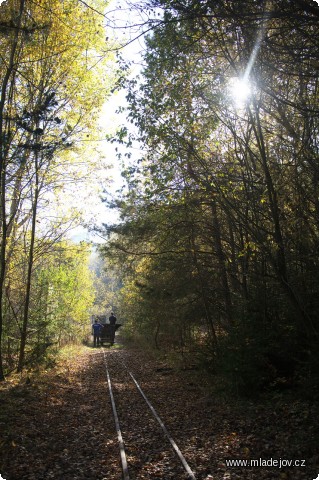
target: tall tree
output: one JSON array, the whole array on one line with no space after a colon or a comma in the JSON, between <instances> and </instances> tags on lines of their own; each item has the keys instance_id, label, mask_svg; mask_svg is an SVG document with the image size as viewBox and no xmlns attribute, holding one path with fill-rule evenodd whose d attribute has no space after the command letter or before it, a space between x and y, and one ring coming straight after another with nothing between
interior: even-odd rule
<instances>
[{"instance_id":1,"label":"tall tree","mask_svg":"<svg viewBox=\"0 0 319 480\"><path fill-rule=\"evenodd\" d=\"M34 2L13 0L2 6L3 17L0 23L0 50L2 65L0 110L1 162L1 215L0 298L0 344L2 344L2 331L6 309L5 298L8 266L13 253L12 249L19 243L19 236L23 234L22 228L30 227L28 254L26 258L28 271L25 294L25 303L21 342L19 370L23 365L24 348L26 340L34 258L34 246L39 224L39 210L49 199L49 191L53 192L68 170L72 173L74 169L63 152L72 147L72 141L83 138L92 127L103 101L110 90L114 76L111 65L112 57L105 42L105 33L98 10L104 6L104 2L97 0L92 8L85 3L74 0L63 2L38 1ZM0 351L0 378L3 379L2 356ZM109 74L104 71L107 65Z\"/></svg>"},{"instance_id":2,"label":"tall tree","mask_svg":"<svg viewBox=\"0 0 319 480\"><path fill-rule=\"evenodd\" d=\"M261 355L255 365L267 371L270 357L285 356L291 363L304 361L309 352L315 353L313 340L318 334L316 306L316 253L318 246L317 211L318 101L317 63L318 9L299 2L293 5L283 1L234 3L205 1L201 2L179 0L172 2L154 0L150 5L163 9L163 15L148 38L141 84L132 81L128 100L130 105L129 116L138 129L137 136L147 151L137 164L128 170L130 191L121 206L123 224L113 231L118 235L110 245L111 251L127 252L128 258L153 258L152 262L145 262L149 277L155 272L169 248L173 258L181 260L179 248L171 249L169 236L185 238L184 222L176 222L176 210L187 204L188 214L189 248L185 249L183 259L189 263L189 271L196 271L202 292L201 301L211 325L210 332L222 332L217 339L232 356L234 352L254 365L252 344Z\"/></svg>"}]
</instances>

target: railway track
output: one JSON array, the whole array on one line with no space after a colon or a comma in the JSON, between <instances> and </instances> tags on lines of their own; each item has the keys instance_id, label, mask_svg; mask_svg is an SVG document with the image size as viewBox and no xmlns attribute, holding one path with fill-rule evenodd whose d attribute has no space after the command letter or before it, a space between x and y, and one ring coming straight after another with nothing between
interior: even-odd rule
<instances>
[{"instance_id":1,"label":"railway track","mask_svg":"<svg viewBox=\"0 0 319 480\"><path fill-rule=\"evenodd\" d=\"M196 480L195 475L179 447L135 377L123 360L121 353L113 350L106 352L103 348L103 356L108 390L110 397L119 446L123 480L132 480L161 478L167 480Z\"/></svg>"}]
</instances>

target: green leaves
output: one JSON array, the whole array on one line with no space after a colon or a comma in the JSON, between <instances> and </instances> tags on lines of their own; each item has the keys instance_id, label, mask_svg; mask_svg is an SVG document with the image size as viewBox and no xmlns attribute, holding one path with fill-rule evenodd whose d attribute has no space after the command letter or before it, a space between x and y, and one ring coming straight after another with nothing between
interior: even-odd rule
<instances>
[{"instance_id":1,"label":"green leaves","mask_svg":"<svg viewBox=\"0 0 319 480\"><path fill-rule=\"evenodd\" d=\"M195 2L182 0L177 2L153 1L152 5L163 9L163 22L157 24L146 40L145 64L140 83L134 80L128 84L129 119L136 128L132 135L143 145L143 157L126 169L129 189L121 204L122 224L114 231L118 237L108 245L108 254L128 267L124 295L132 310L132 328L137 325L140 317L149 319L144 331L158 339L168 326L162 318L168 284L174 325L181 336L187 326L203 326L205 340L215 345L228 344L223 348L243 353L243 345L236 342L249 327L253 348L246 365L248 379L262 341L258 336L261 321L265 352L272 350L269 342L275 318L283 348L287 329L289 340L294 343L297 330L310 348L312 335L318 335L316 254L319 243L317 224L318 204L318 170L316 165L318 122L318 87L316 66L319 54L313 40L318 34L317 16L308 8L275 1L270 11L261 3ZM252 92L240 107L229 96L229 84L246 75L253 87ZM193 320L194 307L199 315ZM298 342L294 346L297 356Z\"/></svg>"},{"instance_id":2,"label":"green leaves","mask_svg":"<svg viewBox=\"0 0 319 480\"><path fill-rule=\"evenodd\" d=\"M43 304L48 305L45 297L46 285L36 283L42 258L47 259L47 251L64 236L72 224L79 221L79 213L71 206L68 211L68 222L65 214L68 202L66 191L70 192L69 185L90 177L90 171L101 161L97 153L92 154L92 144L81 141L89 135L93 141L97 136L96 122L100 109L118 74L118 69L114 67L114 58L105 44L105 35L98 10L93 7L104 8L104 2L96 0L89 6L76 0L60 1L40 0L36 2L7 2L2 8L4 25L0 32L0 54L3 65L0 75L0 137L6 140L5 148L0 148L0 194L2 209L0 232L1 236L0 283L0 334L7 335L11 324L19 324L21 328L15 331L14 350L20 342L20 368L22 368L24 351L35 341L29 333L29 328L43 338L50 322ZM90 283L83 270L82 280L88 280L79 297L75 294L81 272L64 277L61 271L61 283L66 289L60 305L70 310L73 319L82 319L87 315L86 306L92 303ZM5 357L5 362L14 363L9 344ZM45 326L41 327L42 315L46 317ZM41 291L39 303L34 292ZM0 355L0 380L3 376L1 369L2 358ZM14 3L19 4L20 11L15 11ZM71 303L71 290L76 304ZM25 284L16 279L20 275ZM66 208L60 208L63 202Z\"/></svg>"}]
</instances>

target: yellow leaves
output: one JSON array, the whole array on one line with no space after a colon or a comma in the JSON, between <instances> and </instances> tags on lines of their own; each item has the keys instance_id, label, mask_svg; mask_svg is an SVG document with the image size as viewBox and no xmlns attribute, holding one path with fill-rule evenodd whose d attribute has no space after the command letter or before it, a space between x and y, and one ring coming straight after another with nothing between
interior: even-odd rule
<instances>
[{"instance_id":1,"label":"yellow leaves","mask_svg":"<svg viewBox=\"0 0 319 480\"><path fill-rule=\"evenodd\" d=\"M244 257L245 256L249 254L250 256L255 255L258 251L258 245L255 243L251 241L246 241L243 248L238 254L238 258Z\"/></svg>"},{"instance_id":2,"label":"yellow leaves","mask_svg":"<svg viewBox=\"0 0 319 480\"><path fill-rule=\"evenodd\" d=\"M68 98L69 113L76 111L78 105L84 106L85 110L89 112L89 106L101 106L111 76L105 75L105 63L109 63L110 55L105 53L105 37L103 28L96 28L100 19L98 14L75 1L62 2L58 0L43 0L32 5L32 17L35 29L24 44L21 53L21 60L25 62L24 68L28 71L28 78L32 79L33 83L38 84L41 79L47 78L59 97Z\"/></svg>"}]
</instances>

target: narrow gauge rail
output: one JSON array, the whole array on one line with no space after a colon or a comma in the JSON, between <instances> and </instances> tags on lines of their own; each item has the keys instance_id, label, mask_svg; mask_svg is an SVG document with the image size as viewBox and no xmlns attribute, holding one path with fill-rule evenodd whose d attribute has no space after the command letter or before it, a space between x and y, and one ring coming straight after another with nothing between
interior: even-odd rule
<instances>
[{"instance_id":1,"label":"narrow gauge rail","mask_svg":"<svg viewBox=\"0 0 319 480\"><path fill-rule=\"evenodd\" d=\"M160 458L164 459L174 466L173 479L179 469L178 478L183 479L196 480L195 476L182 453L161 419L131 372L117 353L113 351L111 355L106 356L104 349L103 351L107 380L119 446L123 476L123 480L131 480L136 477L134 473L132 479L130 475L130 462L133 462L132 471L142 470L144 465L153 454L152 445L155 436L155 443L162 445ZM133 402L134 411L132 413L132 398L135 394L139 398ZM142 458L134 461L134 452ZM169 478L167 471L163 478ZM134 435L137 443L134 448ZM155 454L159 453L155 446ZM152 478L152 472L149 472L150 478ZM127 440L127 447L125 447L126 436ZM129 398L130 402L125 401ZM145 478L145 472L142 477Z\"/></svg>"}]
</instances>

